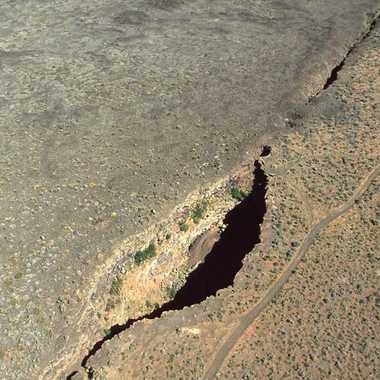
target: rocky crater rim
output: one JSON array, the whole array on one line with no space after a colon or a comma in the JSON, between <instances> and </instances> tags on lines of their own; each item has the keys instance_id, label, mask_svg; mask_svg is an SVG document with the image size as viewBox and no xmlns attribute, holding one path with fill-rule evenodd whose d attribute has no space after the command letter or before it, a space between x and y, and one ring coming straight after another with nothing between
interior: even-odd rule
<instances>
[{"instance_id":1,"label":"rocky crater rim","mask_svg":"<svg viewBox=\"0 0 380 380\"><path fill-rule=\"evenodd\" d=\"M178 221L184 214L198 205L201 199L210 199L215 196L224 197L231 188L231 184L236 181L242 185L252 180L252 164L241 164L240 169L218 181L213 185L190 194L182 204L176 207L168 218L153 225L142 232L122 242L115 245L110 256L105 261L101 258L99 267L89 283L90 289L87 293L82 312L78 322L78 326L87 325L89 311L93 309L99 310L94 301L101 298L110 291L115 276L127 268L135 268L147 271L156 263L161 256L162 250L155 252L154 258L140 267L135 263L136 252L143 252L152 244L159 246L169 232L173 230L174 226L178 226ZM204 234L213 229L223 229L222 217L238 203L230 200L227 204L214 209L210 208L205 218L196 224L191 222L188 231L183 231L182 238L177 240L178 252L187 252L189 247L197 241ZM355 48L359 44L368 36L375 25L380 11L368 16L368 24L365 30L347 50L343 57L336 64L325 77L325 82L320 81L318 91L315 87L305 103L306 106L323 91L329 88L338 78L339 72L343 67L346 59ZM44 372L43 378L53 375L54 371L60 375L64 373L70 373L67 369L72 367L88 349L91 344L88 336L82 336L80 342L62 357L51 367ZM108 326L118 326L129 317L139 319L148 313L141 313L129 314L116 312L105 317L113 322ZM184 272L188 273L195 267L188 266ZM289 126L293 128L293 120L289 120ZM101 338L98 333L95 338ZM179 233L177 228L174 233ZM165 304L164 300L161 305Z\"/></svg>"},{"instance_id":2,"label":"rocky crater rim","mask_svg":"<svg viewBox=\"0 0 380 380\"><path fill-rule=\"evenodd\" d=\"M202 201L222 196L222 197L236 184L246 188L248 183L252 181L252 163L246 162L232 172L236 174L230 174L212 185L207 186L200 190L191 193L182 204L175 207L171 215L166 219L149 227L143 232L123 242L113 249L114 253L105 263L102 267L105 268L100 274L95 282L96 287L100 285L99 277L106 277L106 281L109 283L108 277L124 267L130 261L132 253L146 249L147 243L161 245L169 232L177 229L174 227L178 222L178 218L184 220L184 216L199 206ZM338 78L339 72L343 69L346 59L361 42L367 38L375 26L380 12L380 10L368 16L366 28L348 49L342 58L336 62L336 65L330 69L329 73L325 78L325 82L319 84L319 90L309 96L306 105L321 94L321 92L328 89ZM181 226L186 230L184 235L185 239L185 247L191 246L200 236L212 228L222 228L221 215L224 214L234 206L230 204L226 207L224 207L222 212L216 213L221 210L207 206L209 210L203 222L190 223L190 227L188 232L186 226ZM269 145L260 144L261 153L260 156L266 156L270 154L270 149ZM297 114L293 119L285 118L285 124L292 127L298 116ZM181 251L181 246L174 243L176 247ZM258 149L256 144L256 157L258 154ZM91 296L95 291L91 291ZM289 129L285 132L289 133Z\"/></svg>"},{"instance_id":3,"label":"rocky crater rim","mask_svg":"<svg viewBox=\"0 0 380 380\"><path fill-rule=\"evenodd\" d=\"M254 178L255 160L247 160L227 176L211 185L199 189L188 195L182 204L177 206L167 218L152 225L143 231L115 245L110 256L105 259L97 257L100 262L97 270L89 281L89 288L84 296L84 305L77 324L82 331L78 344L67 349L55 366L45 373L43 379L52 376L61 376L82 359L97 340L101 340L113 330L112 326L123 326L126 320L138 319L153 312L171 299L174 294L184 283L186 277L202 263L226 226L223 221L227 213L243 200L250 191ZM261 152L263 156L270 154L270 147L258 142L247 156L259 157ZM132 308L127 306L133 300ZM96 310L96 319L93 317Z\"/></svg>"},{"instance_id":4,"label":"rocky crater rim","mask_svg":"<svg viewBox=\"0 0 380 380\"><path fill-rule=\"evenodd\" d=\"M187 249L187 253L198 257L190 268L182 285L176 291L169 295L169 300L156 308L152 311L137 318L131 318L121 324L116 324L112 326L104 337L95 343L82 360L81 364L92 379L91 368L87 368L87 363L90 358L99 351L104 343L132 326L135 322L148 319L160 318L164 312L181 310L186 307L190 307L204 301L210 296L215 296L217 291L233 285L235 276L242 267L244 258L260 241L260 233L266 210L266 194L268 182L261 160L255 160L253 167L253 172L251 176L245 176L244 181L250 179L252 187L249 192L237 187L238 183L236 177L228 181L229 194L222 187L222 195L229 195L238 202L234 207L226 212L219 224L219 232L212 223L207 230L193 241ZM137 253L147 252L147 259L154 254L152 241L145 250ZM270 155L271 150L270 146L263 146L260 158ZM75 378L77 371L73 371L65 379ZM178 245L174 240L173 247L182 246L182 241ZM201 217L201 215L192 213L192 217ZM194 224L199 224L197 220L193 220ZM243 187L247 186L245 181ZM198 205L196 210L200 210Z\"/></svg>"}]
</instances>

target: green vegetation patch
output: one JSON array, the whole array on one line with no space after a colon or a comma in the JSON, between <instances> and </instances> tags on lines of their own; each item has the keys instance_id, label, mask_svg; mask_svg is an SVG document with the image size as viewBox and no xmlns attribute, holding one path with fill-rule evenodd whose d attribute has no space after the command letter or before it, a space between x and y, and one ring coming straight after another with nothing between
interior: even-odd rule
<instances>
[{"instance_id":1,"label":"green vegetation patch","mask_svg":"<svg viewBox=\"0 0 380 380\"><path fill-rule=\"evenodd\" d=\"M178 291L179 287L179 285L175 283L172 284L166 288L167 295L170 299L174 299L175 296Z\"/></svg>"},{"instance_id":2,"label":"green vegetation patch","mask_svg":"<svg viewBox=\"0 0 380 380\"><path fill-rule=\"evenodd\" d=\"M136 252L134 258L135 264L140 265L145 261L155 256L156 254L156 249L153 243L151 243L146 249L139 251Z\"/></svg>"},{"instance_id":3,"label":"green vegetation patch","mask_svg":"<svg viewBox=\"0 0 380 380\"><path fill-rule=\"evenodd\" d=\"M173 285L167 288L167 294L170 299L173 299L175 296L177 292L176 286L173 283Z\"/></svg>"},{"instance_id":4,"label":"green vegetation patch","mask_svg":"<svg viewBox=\"0 0 380 380\"><path fill-rule=\"evenodd\" d=\"M121 290L122 286L122 281L120 277L116 277L112 282L111 284L110 293L112 295L120 295Z\"/></svg>"},{"instance_id":5,"label":"green vegetation patch","mask_svg":"<svg viewBox=\"0 0 380 380\"><path fill-rule=\"evenodd\" d=\"M207 201L202 201L201 203L196 206L192 213L192 219L195 224L198 224L203 217L207 209L208 204Z\"/></svg>"},{"instance_id":6,"label":"green vegetation patch","mask_svg":"<svg viewBox=\"0 0 380 380\"><path fill-rule=\"evenodd\" d=\"M247 196L247 194L243 191L240 189L236 187L232 187L231 190L231 194L232 198L236 199L236 200L240 201L244 200Z\"/></svg>"},{"instance_id":7,"label":"green vegetation patch","mask_svg":"<svg viewBox=\"0 0 380 380\"><path fill-rule=\"evenodd\" d=\"M185 222L181 222L179 225L179 227L182 232L186 232L189 228L189 225Z\"/></svg>"}]
</instances>

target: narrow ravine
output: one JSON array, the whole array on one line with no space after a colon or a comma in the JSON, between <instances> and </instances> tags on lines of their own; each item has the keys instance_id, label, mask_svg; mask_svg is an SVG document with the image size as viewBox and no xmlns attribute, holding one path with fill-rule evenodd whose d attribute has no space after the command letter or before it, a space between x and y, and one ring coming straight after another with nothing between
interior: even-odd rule
<instances>
[{"instance_id":1,"label":"narrow ravine","mask_svg":"<svg viewBox=\"0 0 380 380\"><path fill-rule=\"evenodd\" d=\"M210 296L215 295L217 291L232 285L235 277L241 268L243 259L260 241L260 228L266 212L266 195L268 180L261 163L258 159L254 164L253 183L250 193L236 206L226 214L224 221L226 228L221 234L219 239L205 259L194 271L190 273L184 285L176 294L173 299L152 312L137 319L130 319L124 324L111 326L109 334L95 344L82 361L81 366L87 369L87 362L102 346L105 342L111 339L116 335L127 329L139 320L158 318L166 311L180 310L187 306L198 304ZM271 150L269 146L264 146L260 157L268 156ZM71 379L76 372L69 375L66 379ZM88 375L91 379L91 369Z\"/></svg>"},{"instance_id":2,"label":"narrow ravine","mask_svg":"<svg viewBox=\"0 0 380 380\"><path fill-rule=\"evenodd\" d=\"M375 27L376 24L378 19L378 15L376 15L370 24L367 31L363 34L360 38L346 53L344 57L331 71L330 75L327 79L321 91L320 92L327 89L334 84L337 79L340 72L344 67L346 62L347 57L349 57L357 46L365 40L370 34ZM313 96L313 98L320 94L319 93L315 96Z\"/></svg>"},{"instance_id":3,"label":"narrow ravine","mask_svg":"<svg viewBox=\"0 0 380 380\"><path fill-rule=\"evenodd\" d=\"M242 267L242 261L247 253L251 251L260 240L260 228L266 212L266 204L265 199L268 180L260 161L256 161L254 165L254 181L251 191L247 197L226 215L224 221L226 228L210 253L206 256L205 261L201 264L189 275L185 284L176 294L174 298L151 313L136 319L131 319L122 325L118 324L111 327L109 334L95 344L82 361L82 367L86 368L90 379L93 378L92 370L87 365L89 359L99 350L105 342L111 339L116 335L126 330L136 322L145 319L159 318L164 312L180 310L187 306L198 304L208 297L216 294L218 290L225 288L233 284L236 275ZM295 265L304 253L301 248L298 260L293 260L285 276L281 277L268 291L262 301L252 310L248 313L243 322L229 338L226 343L219 351L207 371L204 378L209 379L214 378L228 352L229 345L234 346L242 332L270 301L272 296L279 291L291 272L291 265ZM331 70L330 75L322 86L319 92L310 97L308 104L323 91L332 86L338 78L340 72L344 67L347 58L357 46L368 36L375 25L377 19L377 15L366 32L347 52L340 62ZM262 157L270 154L271 148L267 146L262 151ZM322 221L329 223L331 219ZM76 372L66 378L71 378Z\"/></svg>"},{"instance_id":4,"label":"narrow ravine","mask_svg":"<svg viewBox=\"0 0 380 380\"><path fill-rule=\"evenodd\" d=\"M205 261L194 270L189 276L184 286L178 291L173 300L169 302L153 313L152 317L159 317L163 311L174 310L179 310L185 307L200 303L209 296L215 295L217 291L232 285L236 275L242 267L242 261L246 254L250 252L253 248L260 240L260 226L266 211L265 196L267 183L267 179L260 163L256 160L254 174L254 182L251 193L240 203L226 215L224 222L227 226L221 235L220 239L214 246L211 252L206 256Z\"/></svg>"}]
</instances>

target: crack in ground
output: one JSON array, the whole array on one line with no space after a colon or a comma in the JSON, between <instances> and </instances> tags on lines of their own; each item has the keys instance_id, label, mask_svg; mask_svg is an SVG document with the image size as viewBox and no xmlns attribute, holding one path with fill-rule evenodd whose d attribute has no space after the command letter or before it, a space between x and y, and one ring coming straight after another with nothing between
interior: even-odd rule
<instances>
[{"instance_id":1,"label":"crack in ground","mask_svg":"<svg viewBox=\"0 0 380 380\"><path fill-rule=\"evenodd\" d=\"M380 14L380 10L374 13L372 20L368 26L367 30L362 34L356 40L347 51L340 62L335 65L331 70L329 75L321 88L315 93L309 96L304 106L308 106L315 99L324 91L330 88L338 79L340 71L344 68L347 59L354 51L358 46L366 40L374 29L378 20ZM287 124L291 129L303 124L299 124L303 116L303 111L293 110L290 115L289 119L287 119Z\"/></svg>"},{"instance_id":2,"label":"crack in ground","mask_svg":"<svg viewBox=\"0 0 380 380\"><path fill-rule=\"evenodd\" d=\"M245 255L252 250L255 245L260 242L260 227L266 211L265 197L268 180L260 162L255 160L254 181L252 190L246 198L226 215L225 222L227 227L212 250L206 257L205 261L196 268L189 276L185 284L177 293L173 299L151 313L135 319L128 320L125 324L112 326L109 334L95 344L81 362L82 367L89 371L89 379L94 378L91 369L86 367L89 358L99 351L104 343L131 326L136 322L145 319L160 318L163 312L171 310L180 310L184 308L201 302L211 295L215 295L217 291L232 285L235 276L242 267L242 261ZM367 31L354 43L341 60L332 70L321 90L309 99L308 103L322 92L332 86L338 78L340 72L344 67L346 60L358 45L366 39L374 28L378 19L378 14L376 14ZM225 260L228 256L228 252L234 252L235 260L231 266L230 274L228 277L222 269L230 265L220 265L221 259ZM271 151L270 146L265 146L262 151L261 158L269 155ZM76 370L65 379L71 380L77 372ZM250 236L249 241L241 238ZM252 199L259 200L257 204ZM210 281L200 281L200 279L206 280Z\"/></svg>"},{"instance_id":3,"label":"crack in ground","mask_svg":"<svg viewBox=\"0 0 380 380\"><path fill-rule=\"evenodd\" d=\"M339 74L339 73L344 67L346 60L352 53L358 45L362 43L365 39L367 39L370 34L375 27L376 23L378 19L378 15L376 15L373 20L369 26L367 31L355 42L347 52L339 64L334 67L331 71L330 75L327 79L322 89L323 90L320 91L314 96L312 98L319 95L321 91L322 91L327 89L332 85L333 85L338 78Z\"/></svg>"},{"instance_id":4,"label":"crack in ground","mask_svg":"<svg viewBox=\"0 0 380 380\"><path fill-rule=\"evenodd\" d=\"M256 160L254 174L255 181L251 193L244 200L228 213L225 219L226 229L221 235L221 237L212 250L206 257L205 261L196 268L189 276L185 284L177 293L173 299L151 313L135 319L128 320L125 324L112 326L109 334L95 344L82 361L81 365L85 369L89 359L99 350L105 342L111 339L116 335L126 330L136 322L145 319L159 318L163 312L171 310L180 310L184 308L201 302L211 295L215 295L217 291L233 284L233 279L242 266L243 257L260 241L260 226L266 211L265 199L267 179L260 162ZM374 28L379 16L375 15L366 32L350 48L339 63L332 69L330 74L320 91L310 98L308 103L314 98L334 84L338 78L340 71L344 68L346 60L358 45L366 39ZM229 250L236 252L237 245L239 248L234 263L231 267L232 276L227 276L223 271L224 265L220 265L222 256ZM259 194L261 208L247 218L246 211L251 205L254 196L256 201ZM243 223L244 226L235 227L237 219L246 218L252 222L252 216L255 220L252 232L247 230L248 223ZM250 244L241 238L243 234L253 234ZM264 146L261 157L270 155L270 147ZM71 379L78 372L76 371L67 376L67 380ZM198 281L203 278L211 281ZM92 378L90 368L89 377ZM248 245L252 247L247 251Z\"/></svg>"},{"instance_id":5,"label":"crack in ground","mask_svg":"<svg viewBox=\"0 0 380 380\"><path fill-rule=\"evenodd\" d=\"M224 221L226 227L210 252L205 258L204 262L198 265L195 270L190 273L183 287L179 289L174 298L149 314L135 319L128 320L125 324L111 326L109 334L95 344L81 362L81 366L89 371L89 379L93 378L91 368L87 368L87 362L96 352L100 350L104 343L130 327L136 322L145 319L159 318L165 311L177 311L189 306L201 303L210 296L216 295L217 291L232 285L235 277L242 267L244 258L260 241L260 227L267 209L265 199L268 181L260 160L256 160L254 164L253 181L251 192L236 206L226 214ZM271 151L270 146L264 146L260 157L267 157ZM67 380L72 379L77 371L68 375Z\"/></svg>"}]
</instances>

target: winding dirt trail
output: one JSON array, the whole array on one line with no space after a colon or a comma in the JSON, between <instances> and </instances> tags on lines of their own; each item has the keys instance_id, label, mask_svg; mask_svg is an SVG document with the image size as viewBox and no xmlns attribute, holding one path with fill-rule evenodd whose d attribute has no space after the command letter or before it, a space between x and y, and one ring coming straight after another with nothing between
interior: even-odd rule
<instances>
[{"instance_id":1,"label":"winding dirt trail","mask_svg":"<svg viewBox=\"0 0 380 380\"><path fill-rule=\"evenodd\" d=\"M211 380L215 379L218 372L222 367L229 354L234 348L240 338L243 334L266 307L279 292L291 275L293 270L296 268L315 238L328 224L348 211L354 204L364 193L372 182L380 172L380 165L378 165L363 179L350 198L338 208L332 210L328 215L313 226L310 231L305 237L298 251L273 284L268 289L259 301L245 314L240 317L240 323L235 329L216 353L203 378L205 380Z\"/></svg>"}]
</instances>

